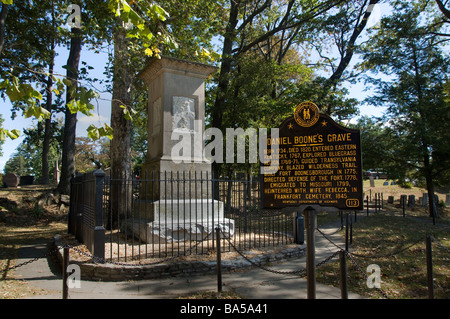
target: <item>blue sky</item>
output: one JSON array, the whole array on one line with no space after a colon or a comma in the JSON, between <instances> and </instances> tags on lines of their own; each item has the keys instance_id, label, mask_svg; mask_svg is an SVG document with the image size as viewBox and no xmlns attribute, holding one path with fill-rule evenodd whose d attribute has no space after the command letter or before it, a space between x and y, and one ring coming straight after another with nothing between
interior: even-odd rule
<instances>
[{"instance_id":1,"label":"blue sky","mask_svg":"<svg viewBox=\"0 0 450 319\"><path fill-rule=\"evenodd\" d=\"M110 121L111 95L107 93L101 95L101 97L96 104L96 108L94 117L88 117L78 113L77 132L77 136L86 136L86 130L88 126L92 124L101 126L105 123L109 124ZM107 62L107 55L104 53L98 54L83 48L81 54L81 61L85 61L95 69L89 71L91 77L104 78L103 72ZM11 120L11 114L10 110L11 106L9 102L0 101L0 112L4 121L3 126L8 129L17 129L21 130L33 126L33 121L25 118L19 114L15 120ZM6 162L10 157L23 140L23 136L15 140L7 139L2 146L2 150L3 156L0 157L0 173L2 173ZM65 70L61 68L66 62L69 53L67 49L61 48L58 52L55 69L55 74L65 74ZM363 82L349 86L350 95L348 96L362 101L367 94L364 90L365 88ZM388 9L385 7L375 6L375 7L367 27L373 26ZM381 108L365 105L361 109L361 115L376 116L381 116L383 111Z\"/></svg>"}]
</instances>

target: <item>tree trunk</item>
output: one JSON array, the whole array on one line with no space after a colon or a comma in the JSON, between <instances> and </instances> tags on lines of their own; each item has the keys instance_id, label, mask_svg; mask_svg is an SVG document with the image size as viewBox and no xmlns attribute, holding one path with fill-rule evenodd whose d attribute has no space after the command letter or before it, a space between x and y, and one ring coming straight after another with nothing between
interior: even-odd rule
<instances>
[{"instance_id":1,"label":"tree trunk","mask_svg":"<svg viewBox=\"0 0 450 319\"><path fill-rule=\"evenodd\" d=\"M2 52L4 47L5 33L5 28L6 18L8 14L9 10L9 5L5 4L2 4L2 8L0 12L0 56Z\"/></svg>"},{"instance_id":2,"label":"tree trunk","mask_svg":"<svg viewBox=\"0 0 450 319\"><path fill-rule=\"evenodd\" d=\"M228 24L226 28L226 32L224 38L224 42L222 50L222 60L218 84L218 90L212 114L212 126L218 128L222 128L222 121L224 105L229 84L230 81L229 74L231 70L232 60L233 39L238 21L238 7L236 1L231 1L230 15Z\"/></svg>"},{"instance_id":3,"label":"tree trunk","mask_svg":"<svg viewBox=\"0 0 450 319\"><path fill-rule=\"evenodd\" d=\"M126 29L120 27L115 30L114 37L114 63L113 86L113 92L111 108L111 125L114 136L111 142L111 201L112 223L113 227L117 226L118 220L131 213L131 177L131 122L125 119L122 105L131 106L131 90L133 79L133 69L130 64L130 58L128 52L128 41L126 38Z\"/></svg>"},{"instance_id":4,"label":"tree trunk","mask_svg":"<svg viewBox=\"0 0 450 319\"><path fill-rule=\"evenodd\" d=\"M428 198L429 216L433 218L439 217L437 215L436 202L434 196L435 198L435 190L432 172L432 169L428 152L427 151L424 155L424 165L425 175L426 185L428 196Z\"/></svg>"},{"instance_id":5,"label":"tree trunk","mask_svg":"<svg viewBox=\"0 0 450 319\"><path fill-rule=\"evenodd\" d=\"M52 120L51 117L45 120L44 137L43 141L42 162L42 184L46 185L50 183L49 174L49 159L50 143L52 136L51 124ZM53 83L54 59L55 55L54 51L55 47L55 42L52 37L51 50L51 57L49 63L49 75L47 81L46 96L46 110L52 113L52 100L53 94L52 89Z\"/></svg>"},{"instance_id":6,"label":"tree trunk","mask_svg":"<svg viewBox=\"0 0 450 319\"><path fill-rule=\"evenodd\" d=\"M216 96L216 98L212 112L212 127L221 129L223 124L223 114L225 106L226 97L230 80L230 75L232 64L232 56L233 42L235 31L238 21L238 5L236 1L230 1L231 3L230 15L224 38L224 42L222 50L222 60L218 84L218 90ZM215 162L212 163L213 176L216 178L220 178L220 164Z\"/></svg>"},{"instance_id":7,"label":"tree trunk","mask_svg":"<svg viewBox=\"0 0 450 319\"><path fill-rule=\"evenodd\" d=\"M71 178L75 172L75 145L77 113L72 114L66 106L65 115L65 119L64 134L62 152L61 175L58 189L61 194L70 194L70 182ZM71 81L73 86L77 87L78 70L81 52L82 41L81 36L81 30L76 28L72 28L71 44L69 57L67 63L67 78ZM66 96L66 104L75 98L70 93L70 89L68 86Z\"/></svg>"},{"instance_id":8,"label":"tree trunk","mask_svg":"<svg viewBox=\"0 0 450 319\"><path fill-rule=\"evenodd\" d=\"M46 185L50 183L49 175L49 159L50 143L52 136L51 124L52 120L50 114L50 118L45 120L44 137L43 141L42 162L42 184ZM50 48L51 52L49 63L49 75L47 80L46 97L46 105L45 107L47 111L52 112L53 92L52 93L53 79L54 68L55 50L55 35L53 34L51 38ZM52 6L52 24L53 28L52 32L56 32L56 21L54 9Z\"/></svg>"}]
</instances>

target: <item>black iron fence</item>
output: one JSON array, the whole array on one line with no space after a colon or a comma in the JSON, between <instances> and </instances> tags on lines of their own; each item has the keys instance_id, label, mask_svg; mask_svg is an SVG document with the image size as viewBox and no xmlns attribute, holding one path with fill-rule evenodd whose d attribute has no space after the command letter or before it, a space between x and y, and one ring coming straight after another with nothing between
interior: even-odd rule
<instances>
[{"instance_id":1,"label":"black iron fence","mask_svg":"<svg viewBox=\"0 0 450 319\"><path fill-rule=\"evenodd\" d=\"M72 179L71 187L70 206L68 222L68 231L76 237L80 242L84 243L94 256L100 258L104 258L105 254L105 248L104 244L105 238L105 229L103 226L103 220L102 215L104 198L103 198L105 179L106 173L101 170L91 172L77 176Z\"/></svg>"},{"instance_id":2,"label":"black iron fence","mask_svg":"<svg viewBox=\"0 0 450 319\"><path fill-rule=\"evenodd\" d=\"M101 170L74 177L72 184L71 208L69 215L69 230L80 242L84 243L94 256L112 261L134 262L149 258L166 258L172 256L207 254L215 250L215 228L220 226L223 236L232 240L239 250L244 250L284 245L293 243L293 214L280 211L262 209L260 203L261 192L259 179L216 179L206 173L195 174L166 172L148 175L130 180L113 180ZM233 251L228 241L224 241L221 251Z\"/></svg>"}]
</instances>

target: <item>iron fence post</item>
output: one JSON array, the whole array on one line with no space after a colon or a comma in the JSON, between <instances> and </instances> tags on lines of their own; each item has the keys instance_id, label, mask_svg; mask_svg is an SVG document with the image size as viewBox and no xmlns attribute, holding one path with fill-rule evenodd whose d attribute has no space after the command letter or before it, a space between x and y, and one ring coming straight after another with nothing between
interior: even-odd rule
<instances>
[{"instance_id":1,"label":"iron fence post","mask_svg":"<svg viewBox=\"0 0 450 319\"><path fill-rule=\"evenodd\" d=\"M346 224L345 228L346 226L345 239L345 251L348 251L349 239L349 215L350 214L346 213Z\"/></svg>"},{"instance_id":2,"label":"iron fence post","mask_svg":"<svg viewBox=\"0 0 450 319\"><path fill-rule=\"evenodd\" d=\"M368 194L366 198L367 208L367 216L369 216L369 198Z\"/></svg>"},{"instance_id":3,"label":"iron fence post","mask_svg":"<svg viewBox=\"0 0 450 319\"><path fill-rule=\"evenodd\" d=\"M402 211L403 217L405 217L406 207L406 195L401 195L401 199Z\"/></svg>"},{"instance_id":4,"label":"iron fence post","mask_svg":"<svg viewBox=\"0 0 450 319\"><path fill-rule=\"evenodd\" d=\"M346 252L342 250L340 252L339 250L340 266L341 288L341 299L348 299L347 279L347 273L346 258L345 256Z\"/></svg>"},{"instance_id":5,"label":"iron fence post","mask_svg":"<svg viewBox=\"0 0 450 319\"><path fill-rule=\"evenodd\" d=\"M72 219L74 215L74 176L72 176L70 180L70 192L69 203L68 222L68 233L70 234L74 234L74 232L72 228L73 227L73 223Z\"/></svg>"},{"instance_id":6,"label":"iron fence post","mask_svg":"<svg viewBox=\"0 0 450 319\"><path fill-rule=\"evenodd\" d=\"M220 231L221 231L219 227L217 227L216 229L215 227L216 233L216 238L217 258L217 277L218 293L220 294L222 291L222 281L221 262L221 255L220 236Z\"/></svg>"},{"instance_id":7,"label":"iron fence post","mask_svg":"<svg viewBox=\"0 0 450 319\"><path fill-rule=\"evenodd\" d=\"M98 259L98 261L103 261L105 257L105 229L103 226L103 196L104 182L106 174L103 170L99 169L94 171L95 181L95 216L94 239L94 251L93 253L94 257Z\"/></svg>"},{"instance_id":8,"label":"iron fence post","mask_svg":"<svg viewBox=\"0 0 450 319\"><path fill-rule=\"evenodd\" d=\"M353 221L350 221L350 238L349 243L352 244L353 244Z\"/></svg>"},{"instance_id":9,"label":"iron fence post","mask_svg":"<svg viewBox=\"0 0 450 319\"><path fill-rule=\"evenodd\" d=\"M306 259L307 281L307 299L316 299L316 283L315 260L315 238L314 234L316 226L316 213L314 209L309 207L304 210L305 222L307 237L307 252Z\"/></svg>"},{"instance_id":10,"label":"iron fence post","mask_svg":"<svg viewBox=\"0 0 450 319\"><path fill-rule=\"evenodd\" d=\"M374 197L375 213L379 212L378 211L378 193L376 193L375 192Z\"/></svg>"},{"instance_id":11,"label":"iron fence post","mask_svg":"<svg viewBox=\"0 0 450 319\"><path fill-rule=\"evenodd\" d=\"M432 242L431 237L427 234L426 241L426 251L427 269L427 273L428 291L428 295L429 299L434 299L434 295L433 276L432 253Z\"/></svg>"}]
</instances>

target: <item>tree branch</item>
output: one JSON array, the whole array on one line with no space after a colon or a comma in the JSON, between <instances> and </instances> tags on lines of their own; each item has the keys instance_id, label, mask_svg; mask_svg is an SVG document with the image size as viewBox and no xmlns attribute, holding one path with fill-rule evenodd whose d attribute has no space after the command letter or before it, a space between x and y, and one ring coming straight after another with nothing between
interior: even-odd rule
<instances>
[{"instance_id":1,"label":"tree branch","mask_svg":"<svg viewBox=\"0 0 450 319\"><path fill-rule=\"evenodd\" d=\"M450 19L450 10L446 8L442 1L440 0L436 0L436 2L441 12L449 19Z\"/></svg>"},{"instance_id":2,"label":"tree branch","mask_svg":"<svg viewBox=\"0 0 450 319\"><path fill-rule=\"evenodd\" d=\"M9 10L9 5L5 4L2 4L2 9L0 13L0 56L2 52L4 47L5 37L5 26L6 18L8 14Z\"/></svg>"},{"instance_id":3,"label":"tree branch","mask_svg":"<svg viewBox=\"0 0 450 319\"><path fill-rule=\"evenodd\" d=\"M271 5L272 1L273 0L266 0L264 4L259 8L256 9L251 15L247 17L237 30L237 34L239 34L247 25L252 23L253 19Z\"/></svg>"},{"instance_id":4,"label":"tree branch","mask_svg":"<svg viewBox=\"0 0 450 319\"><path fill-rule=\"evenodd\" d=\"M263 41L281 31L289 29L295 28L305 23L326 12L332 8L345 1L346 0L341 0L337 1L330 1L326 3L328 4L322 5L318 5L310 10L307 17L299 20L294 23L290 24L287 23L288 17L288 12L290 15L290 10L287 11L284 17L277 27L275 27L245 46L241 48L235 49L233 50L233 54L238 54L243 53L249 50L257 44ZM312 13L318 9L320 10L315 13ZM319 8L324 7L323 10Z\"/></svg>"},{"instance_id":5,"label":"tree branch","mask_svg":"<svg viewBox=\"0 0 450 319\"><path fill-rule=\"evenodd\" d=\"M363 18L360 23L358 18L352 35L349 40L345 49L345 54L342 58L336 70L325 83L323 93L323 97L328 93L329 88L336 84L338 80L342 77L342 75L349 64L351 60L354 53L356 41L366 26L372 12L373 8L380 0L371 0L368 6L365 11ZM359 16L361 16L363 11L361 11Z\"/></svg>"}]
</instances>

